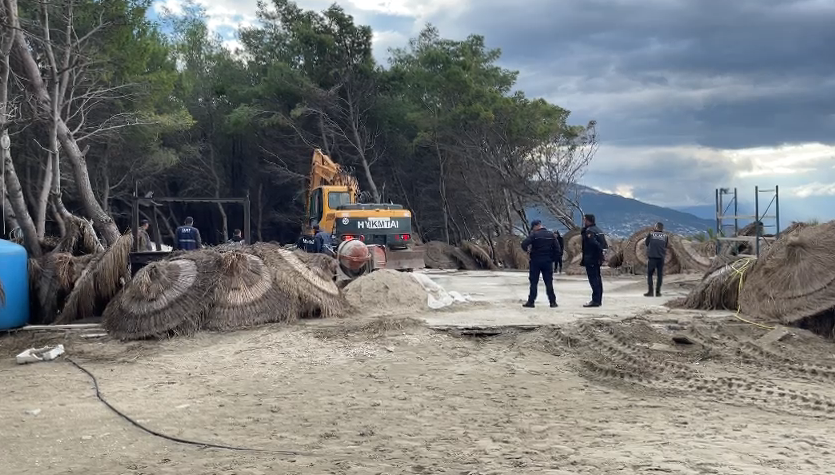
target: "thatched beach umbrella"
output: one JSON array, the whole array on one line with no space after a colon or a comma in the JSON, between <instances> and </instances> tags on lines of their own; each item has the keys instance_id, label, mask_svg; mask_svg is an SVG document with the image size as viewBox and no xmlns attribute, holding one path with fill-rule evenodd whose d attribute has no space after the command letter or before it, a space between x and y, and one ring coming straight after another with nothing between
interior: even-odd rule
<instances>
[{"instance_id":1,"label":"thatched beach umbrella","mask_svg":"<svg viewBox=\"0 0 835 475\"><path fill-rule=\"evenodd\" d=\"M563 263L566 267L575 261L575 257L581 254L582 250L582 239L579 229L571 229L563 237ZM578 264L579 260L577 260Z\"/></svg>"},{"instance_id":2,"label":"thatched beach umbrella","mask_svg":"<svg viewBox=\"0 0 835 475\"><path fill-rule=\"evenodd\" d=\"M521 248L522 238L514 235L505 235L498 237L496 247L496 259L503 268L510 269L516 269L527 270L529 267L529 256Z\"/></svg>"},{"instance_id":3,"label":"thatched beach umbrella","mask_svg":"<svg viewBox=\"0 0 835 475\"><path fill-rule=\"evenodd\" d=\"M59 316L55 322L59 324L67 324L77 320L94 316L98 303L107 303L116 295L130 276L129 263L129 256L133 241L132 233L126 233L118 238L116 242L104 252L96 255L83 269L77 276L71 291Z\"/></svg>"},{"instance_id":4,"label":"thatched beach umbrella","mask_svg":"<svg viewBox=\"0 0 835 475\"><path fill-rule=\"evenodd\" d=\"M140 269L126 287L112 300L105 310L103 324L108 333L120 339L129 340L193 334L201 327L213 300L215 287L218 277L219 254L211 251L193 251L174 259L155 262Z\"/></svg>"},{"instance_id":5,"label":"thatched beach umbrella","mask_svg":"<svg viewBox=\"0 0 835 475\"><path fill-rule=\"evenodd\" d=\"M835 221L814 226L799 227L774 243L766 252L762 253L758 262L745 277L745 283L740 299L741 311L750 316L780 321L784 323L805 326L822 333L832 334L832 311L835 307L835 243Z\"/></svg>"},{"instance_id":6,"label":"thatched beach umbrella","mask_svg":"<svg viewBox=\"0 0 835 475\"><path fill-rule=\"evenodd\" d=\"M461 243L460 249L474 261L478 269L494 270L497 268L489 252L485 248L473 241L466 240Z\"/></svg>"},{"instance_id":7,"label":"thatched beach umbrella","mask_svg":"<svg viewBox=\"0 0 835 475\"><path fill-rule=\"evenodd\" d=\"M251 252L263 260L273 274L273 279L279 289L289 295L298 311L298 317L320 317L324 318L335 317L340 317L344 315L346 306L339 289L334 281L323 276L321 272L314 271L291 251L270 244L256 244L251 247Z\"/></svg>"},{"instance_id":8,"label":"thatched beach umbrella","mask_svg":"<svg viewBox=\"0 0 835 475\"><path fill-rule=\"evenodd\" d=\"M745 283L743 277L753 266L756 261L755 257L738 257L733 256L725 258L717 258L708 269L699 283L685 298L670 303L670 307L679 308L710 310L729 310L736 311L739 307L739 297L740 289Z\"/></svg>"},{"instance_id":9,"label":"thatched beach umbrella","mask_svg":"<svg viewBox=\"0 0 835 475\"><path fill-rule=\"evenodd\" d=\"M315 253L308 253L300 250L296 250L292 253L313 270L319 272L322 277L330 280L334 280L338 274L339 266L337 259L325 254Z\"/></svg>"},{"instance_id":10,"label":"thatched beach umbrella","mask_svg":"<svg viewBox=\"0 0 835 475\"><path fill-rule=\"evenodd\" d=\"M648 260L647 258L645 240L648 234L655 229L652 227L645 227L634 233L625 243L623 249L623 257L624 265L631 266L634 274L642 274L646 272ZM665 259L664 274L674 274L680 272L681 269L679 261L675 254L675 249L668 247Z\"/></svg>"},{"instance_id":11,"label":"thatched beach umbrella","mask_svg":"<svg viewBox=\"0 0 835 475\"><path fill-rule=\"evenodd\" d=\"M701 273L706 272L712 263L712 259L703 255L691 241L684 239L677 235L670 235L670 246L680 264L682 271L692 271Z\"/></svg>"},{"instance_id":12,"label":"thatched beach umbrella","mask_svg":"<svg viewBox=\"0 0 835 475\"><path fill-rule=\"evenodd\" d=\"M255 255L240 250L225 252L220 257L218 277L214 292L213 303L203 327L210 330L228 330L247 327L267 323L291 321L297 313L292 307L293 301L290 296L275 285L273 275L261 259Z\"/></svg>"}]
</instances>

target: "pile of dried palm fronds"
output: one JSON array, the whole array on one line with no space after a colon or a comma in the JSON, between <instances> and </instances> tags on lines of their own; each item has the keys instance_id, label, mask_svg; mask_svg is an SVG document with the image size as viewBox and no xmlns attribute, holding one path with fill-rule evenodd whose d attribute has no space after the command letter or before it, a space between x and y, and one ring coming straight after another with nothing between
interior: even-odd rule
<instances>
[{"instance_id":1,"label":"pile of dried palm fronds","mask_svg":"<svg viewBox=\"0 0 835 475\"><path fill-rule=\"evenodd\" d=\"M645 274L647 267L647 249L645 243L646 237L655 229L652 227L645 227L634 233L623 245L623 266L627 267L634 274ZM669 246L665 255L664 274L675 274L681 272L681 265L673 246Z\"/></svg>"},{"instance_id":2,"label":"pile of dried palm fronds","mask_svg":"<svg viewBox=\"0 0 835 475\"><path fill-rule=\"evenodd\" d=\"M831 337L833 328L832 311L835 307L835 242L835 221L813 226L798 226L786 233L766 251L746 277L746 282L740 297L741 311L753 318L782 321L782 323L803 326Z\"/></svg>"},{"instance_id":3,"label":"pile of dried palm fronds","mask_svg":"<svg viewBox=\"0 0 835 475\"><path fill-rule=\"evenodd\" d=\"M129 277L128 264L132 238L130 232L123 236L106 251L100 243L90 222L73 216L67 216L64 221L64 235L60 238L44 237L41 246L46 252L42 257L29 260L29 277L32 323L48 324L64 323L95 316L120 289L124 281Z\"/></svg>"},{"instance_id":4,"label":"pile of dried palm fronds","mask_svg":"<svg viewBox=\"0 0 835 475\"><path fill-rule=\"evenodd\" d=\"M496 261L502 268L509 269L521 269L525 270L529 268L529 256L526 252L522 250L521 246L523 239L515 235L503 235L497 238L495 247Z\"/></svg>"},{"instance_id":5,"label":"pile of dried palm fronds","mask_svg":"<svg viewBox=\"0 0 835 475\"><path fill-rule=\"evenodd\" d=\"M746 257L730 256L715 259L699 283L685 298L676 300L668 303L669 307L708 310L731 310L736 311L739 307L739 290L744 286L746 273L750 271L756 261L755 257Z\"/></svg>"},{"instance_id":6,"label":"pile of dried palm fronds","mask_svg":"<svg viewBox=\"0 0 835 475\"><path fill-rule=\"evenodd\" d=\"M575 229L572 229L563 236L563 266L568 267L572 264L579 265L580 263L582 252L582 237L579 230Z\"/></svg>"},{"instance_id":7,"label":"pile of dried palm fronds","mask_svg":"<svg viewBox=\"0 0 835 475\"><path fill-rule=\"evenodd\" d=\"M478 243L474 241L464 240L460 246L460 250L474 262L478 269L495 270L497 267L488 251Z\"/></svg>"},{"instance_id":8,"label":"pile of dried palm fronds","mask_svg":"<svg viewBox=\"0 0 835 475\"><path fill-rule=\"evenodd\" d=\"M431 241L423 245L424 253L424 261L427 268L435 269L476 270L491 270L496 268L496 265L491 257L490 253L483 247L474 241L463 241L460 247L456 247L439 241Z\"/></svg>"}]
</instances>

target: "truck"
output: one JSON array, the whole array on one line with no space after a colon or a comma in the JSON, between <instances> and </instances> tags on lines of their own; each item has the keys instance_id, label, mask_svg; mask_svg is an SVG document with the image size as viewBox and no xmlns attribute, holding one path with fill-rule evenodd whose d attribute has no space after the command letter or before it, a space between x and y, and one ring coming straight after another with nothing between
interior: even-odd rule
<instances>
[{"instance_id":1,"label":"truck","mask_svg":"<svg viewBox=\"0 0 835 475\"><path fill-rule=\"evenodd\" d=\"M390 203L359 203L360 189L356 178L319 149L315 149L313 154L305 207L305 234L313 235L313 225L318 224L320 230L331 234L336 248L336 255L341 269L348 277L355 278L380 268L408 271L424 267L424 251L415 245L411 227L412 213L401 205Z\"/></svg>"}]
</instances>

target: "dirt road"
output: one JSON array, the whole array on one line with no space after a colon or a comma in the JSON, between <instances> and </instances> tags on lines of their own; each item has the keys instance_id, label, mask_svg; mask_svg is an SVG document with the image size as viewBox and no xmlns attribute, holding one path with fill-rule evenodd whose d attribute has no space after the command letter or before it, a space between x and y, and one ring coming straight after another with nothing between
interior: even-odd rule
<instances>
[{"instance_id":1,"label":"dirt road","mask_svg":"<svg viewBox=\"0 0 835 475\"><path fill-rule=\"evenodd\" d=\"M0 472L4 474L389 474L412 473L490 474L503 473L560 474L668 473L677 474L834 474L835 444L831 439L835 406L833 345L801 332L773 345L754 344L766 331L724 317L661 311L654 306L606 322L567 308L565 322L527 332L511 328L494 337L466 337L430 330L408 315L315 322L289 327L274 326L227 334L202 334L195 338L126 344L110 341L65 340L69 355L97 376L104 398L141 424L168 435L208 443L256 448L264 452L202 448L165 440L142 432L97 401L89 377L65 361L16 367L8 356L31 343L26 335L0 339L2 394L0 405ZM526 317L512 295L494 305L507 314L511 323ZM465 328L460 310L412 317L450 320ZM671 336L686 335L693 344L676 346ZM482 301L473 309L487 312Z\"/></svg>"}]
</instances>

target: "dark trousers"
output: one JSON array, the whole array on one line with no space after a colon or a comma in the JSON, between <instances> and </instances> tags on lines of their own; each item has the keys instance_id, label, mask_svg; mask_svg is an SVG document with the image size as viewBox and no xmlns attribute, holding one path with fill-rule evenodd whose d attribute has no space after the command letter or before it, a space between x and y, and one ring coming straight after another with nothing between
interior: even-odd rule
<instances>
[{"instance_id":1,"label":"dark trousers","mask_svg":"<svg viewBox=\"0 0 835 475\"><path fill-rule=\"evenodd\" d=\"M655 288L656 292L660 292L663 280L664 258L648 258L647 271L647 279L649 292L652 292L653 288L653 274L657 272L657 282Z\"/></svg>"},{"instance_id":2,"label":"dark trousers","mask_svg":"<svg viewBox=\"0 0 835 475\"><path fill-rule=\"evenodd\" d=\"M598 305L602 304L603 286L602 284L601 269L600 265L586 265L585 267L589 283L592 290L592 296L591 303L598 304Z\"/></svg>"},{"instance_id":3,"label":"dark trousers","mask_svg":"<svg viewBox=\"0 0 835 475\"><path fill-rule=\"evenodd\" d=\"M554 261L531 261L530 264L529 274L530 288L529 292L528 303L533 304L537 297L539 279L541 275L545 285L548 298L550 303L556 303L556 297L553 286L553 275Z\"/></svg>"},{"instance_id":4,"label":"dark trousers","mask_svg":"<svg viewBox=\"0 0 835 475\"><path fill-rule=\"evenodd\" d=\"M557 259L555 266L558 272L562 273L563 263L562 259L561 257L558 261Z\"/></svg>"}]
</instances>

